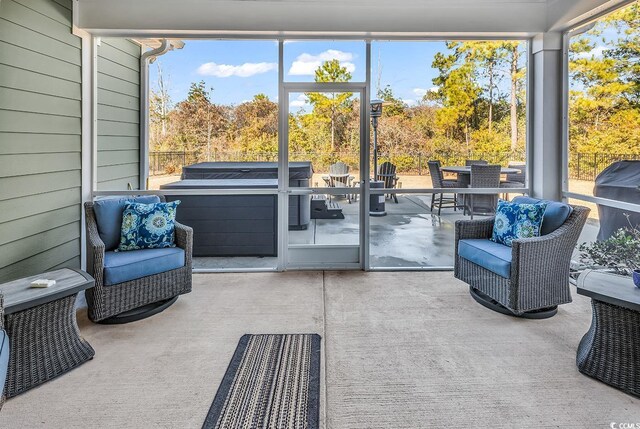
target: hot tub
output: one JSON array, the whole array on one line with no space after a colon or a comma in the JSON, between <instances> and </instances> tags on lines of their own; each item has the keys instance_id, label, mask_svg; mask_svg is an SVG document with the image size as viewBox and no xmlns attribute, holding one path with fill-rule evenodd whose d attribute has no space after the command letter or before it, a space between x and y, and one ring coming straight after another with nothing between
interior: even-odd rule
<instances>
[{"instance_id":1,"label":"hot tub","mask_svg":"<svg viewBox=\"0 0 640 429\"><path fill-rule=\"evenodd\" d=\"M277 256L277 195L168 195L166 200L171 201L178 199L182 201L177 211L177 218L179 222L194 228L194 256ZM181 181L161 185L161 190L224 189L277 189L277 164L266 162L207 162L184 167ZM289 229L296 230L306 229L310 221L310 196L289 196ZM308 187L312 176L311 162L290 163L290 187Z\"/></svg>"}]
</instances>

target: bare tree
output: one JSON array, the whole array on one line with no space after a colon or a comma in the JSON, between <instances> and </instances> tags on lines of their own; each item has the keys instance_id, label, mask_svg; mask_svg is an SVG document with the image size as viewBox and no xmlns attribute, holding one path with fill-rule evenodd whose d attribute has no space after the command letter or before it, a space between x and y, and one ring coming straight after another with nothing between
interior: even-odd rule
<instances>
[{"instance_id":1,"label":"bare tree","mask_svg":"<svg viewBox=\"0 0 640 429\"><path fill-rule=\"evenodd\" d=\"M167 132L167 122L168 114L171 108L170 104L171 104L170 98L168 90L168 82L166 82L164 76L160 61L157 62L158 82L158 88L157 97L159 114L160 118L161 128L161 136L164 138Z\"/></svg>"},{"instance_id":2,"label":"bare tree","mask_svg":"<svg viewBox=\"0 0 640 429\"><path fill-rule=\"evenodd\" d=\"M511 54L510 63L511 90L510 93L510 118L511 140L511 151L516 150L518 145L518 132L517 109L517 90L519 75L518 63L519 59L518 44L513 42L510 47Z\"/></svg>"}]
</instances>

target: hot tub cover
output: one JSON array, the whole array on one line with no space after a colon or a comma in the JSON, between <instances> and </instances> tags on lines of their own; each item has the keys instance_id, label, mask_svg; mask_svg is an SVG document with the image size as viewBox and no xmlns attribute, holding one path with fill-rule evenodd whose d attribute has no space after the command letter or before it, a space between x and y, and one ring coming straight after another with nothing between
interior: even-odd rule
<instances>
[{"instance_id":1,"label":"hot tub cover","mask_svg":"<svg viewBox=\"0 0 640 429\"><path fill-rule=\"evenodd\" d=\"M640 204L640 160L633 161L621 161L613 163L600 173L595 180L594 196L610 199L632 203L636 204ZM629 227L629 221L633 226L640 225L640 213L630 211L606 206L598 205L598 209L600 220L600 229L598 235L598 240L605 240L610 237L619 229L625 227ZM628 221L625 214L629 215Z\"/></svg>"},{"instance_id":2,"label":"hot tub cover","mask_svg":"<svg viewBox=\"0 0 640 429\"><path fill-rule=\"evenodd\" d=\"M183 167L182 175L182 179L270 179L277 178L278 174L278 164L274 162L203 162ZM289 163L289 178L294 180L305 179L310 179L313 174L311 162L306 161L304 162L293 162Z\"/></svg>"},{"instance_id":3,"label":"hot tub cover","mask_svg":"<svg viewBox=\"0 0 640 429\"><path fill-rule=\"evenodd\" d=\"M247 189L270 189L277 188L277 179L203 179L199 180L189 179L179 181L160 185L161 190L170 189Z\"/></svg>"}]
</instances>

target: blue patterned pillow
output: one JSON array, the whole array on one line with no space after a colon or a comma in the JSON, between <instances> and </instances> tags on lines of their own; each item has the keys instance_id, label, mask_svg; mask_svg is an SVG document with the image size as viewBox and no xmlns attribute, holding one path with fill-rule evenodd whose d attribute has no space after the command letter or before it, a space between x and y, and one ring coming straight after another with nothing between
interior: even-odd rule
<instances>
[{"instance_id":1,"label":"blue patterned pillow","mask_svg":"<svg viewBox=\"0 0 640 429\"><path fill-rule=\"evenodd\" d=\"M139 250L137 249L175 247L174 237L176 210L181 201L177 200L169 203L159 203L147 204L132 202L126 202L123 214L120 243L116 251Z\"/></svg>"},{"instance_id":2,"label":"blue patterned pillow","mask_svg":"<svg viewBox=\"0 0 640 429\"><path fill-rule=\"evenodd\" d=\"M542 222L547 203L523 204L514 203L502 200L499 200L496 213L491 240L504 245L511 246L514 239L527 238L540 236Z\"/></svg>"}]
</instances>

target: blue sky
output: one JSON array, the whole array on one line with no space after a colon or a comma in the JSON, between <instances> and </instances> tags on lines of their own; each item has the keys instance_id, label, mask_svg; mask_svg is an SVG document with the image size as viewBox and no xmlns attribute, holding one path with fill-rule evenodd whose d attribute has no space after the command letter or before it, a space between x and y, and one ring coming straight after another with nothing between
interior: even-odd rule
<instances>
[{"instance_id":1,"label":"blue sky","mask_svg":"<svg viewBox=\"0 0 640 429\"><path fill-rule=\"evenodd\" d=\"M278 56L278 47L275 41L242 41L186 40L184 49L167 53L150 66L150 81L153 87L157 87L159 64L168 83L171 98L174 103L184 99L192 82L204 81L207 88L213 88L213 102L223 104L238 104L251 99L255 94L264 93L273 100L277 100L278 84L277 66ZM372 42L372 85L377 86L379 65L381 70L381 86L390 85L397 96L412 104L419 100L433 85L432 80L437 74L431 67L434 53L445 50L444 42ZM329 41L325 42L293 41L284 44L285 81L313 81L313 72L322 61L336 57L352 74L352 81L365 81L365 43L360 41Z\"/></svg>"},{"instance_id":2,"label":"blue sky","mask_svg":"<svg viewBox=\"0 0 640 429\"><path fill-rule=\"evenodd\" d=\"M278 44L274 41L186 40L184 48L167 53L150 66L150 81L153 89L157 87L158 65L162 67L172 101L176 103L186 98L191 83L203 80L207 89L213 88L213 101L220 104L235 105L250 100L258 93L264 93L277 102L278 86ZM371 79L374 95L380 78L380 87L391 86L395 95L410 105L416 104L426 92L434 88L433 79L438 73L431 66L435 53L446 51L445 43L437 41L415 42L382 42L372 42L372 68ZM287 41L284 46L285 80L296 82L313 81L315 69L325 60L336 58L352 73L352 81L365 81L365 43L361 41ZM589 37L597 44L591 53L580 54L584 57L601 56L605 46L601 38L614 40L618 37L616 29L607 29L604 34ZM292 111L304 106L304 99L301 95L300 99L292 99Z\"/></svg>"}]
</instances>

